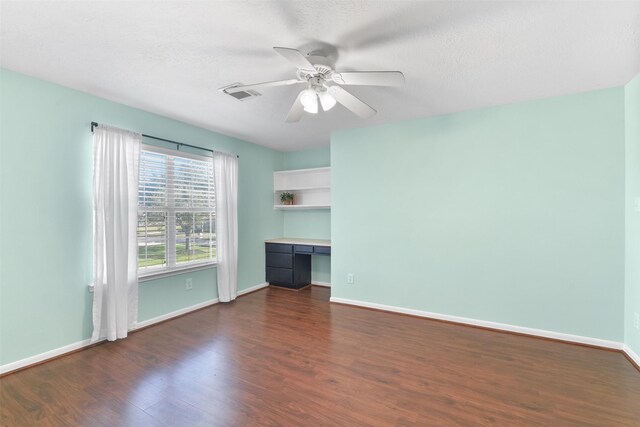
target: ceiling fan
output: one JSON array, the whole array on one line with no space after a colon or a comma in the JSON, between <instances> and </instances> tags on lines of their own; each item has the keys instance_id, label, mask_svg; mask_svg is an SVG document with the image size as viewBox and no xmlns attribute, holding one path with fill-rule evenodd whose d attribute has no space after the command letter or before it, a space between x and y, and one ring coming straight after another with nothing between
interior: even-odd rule
<instances>
[{"instance_id":1,"label":"ceiling fan","mask_svg":"<svg viewBox=\"0 0 640 427\"><path fill-rule=\"evenodd\" d=\"M328 111L338 102L361 118L365 119L375 115L377 111L343 88L343 85L400 86L404 85L404 75L398 71L370 71L338 72L334 70L331 61L319 52L313 52L307 56L295 49L280 47L272 48L297 68L296 77L298 78L245 85L232 85L219 89L227 94L279 86L285 86L299 84L307 84L307 88L301 91L298 95L286 117L285 121L289 123L300 121L304 111L314 114L318 114L318 103L324 111Z\"/></svg>"}]
</instances>

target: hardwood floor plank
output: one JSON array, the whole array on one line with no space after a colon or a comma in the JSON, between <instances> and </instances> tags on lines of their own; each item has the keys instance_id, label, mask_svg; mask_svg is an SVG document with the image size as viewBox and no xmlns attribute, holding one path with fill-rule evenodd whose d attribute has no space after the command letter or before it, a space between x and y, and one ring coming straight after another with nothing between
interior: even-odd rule
<instances>
[{"instance_id":1,"label":"hardwood floor plank","mask_svg":"<svg viewBox=\"0 0 640 427\"><path fill-rule=\"evenodd\" d=\"M104 344L0 378L0 421L3 426L211 426L288 425L299 426L336 425L406 426L495 425L524 426L640 426L640 374L621 353L436 321L328 303L330 289L313 287L297 292L269 288L244 296L229 304L219 304L137 332L125 340Z\"/></svg>"}]
</instances>

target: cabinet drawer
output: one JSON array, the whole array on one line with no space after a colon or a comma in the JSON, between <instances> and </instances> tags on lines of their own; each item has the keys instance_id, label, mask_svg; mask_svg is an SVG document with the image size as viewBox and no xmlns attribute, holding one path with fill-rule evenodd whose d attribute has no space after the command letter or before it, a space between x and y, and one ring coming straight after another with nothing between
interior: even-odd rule
<instances>
[{"instance_id":1,"label":"cabinet drawer","mask_svg":"<svg viewBox=\"0 0 640 427\"><path fill-rule=\"evenodd\" d=\"M266 251L269 252L288 253L292 253L293 251L293 245L274 243L266 243Z\"/></svg>"},{"instance_id":2,"label":"cabinet drawer","mask_svg":"<svg viewBox=\"0 0 640 427\"><path fill-rule=\"evenodd\" d=\"M266 252L266 266L268 267L289 268L293 268L293 255L291 254L271 252Z\"/></svg>"},{"instance_id":3,"label":"cabinet drawer","mask_svg":"<svg viewBox=\"0 0 640 427\"><path fill-rule=\"evenodd\" d=\"M303 245L295 245L294 250L297 253L313 253L313 246Z\"/></svg>"},{"instance_id":4,"label":"cabinet drawer","mask_svg":"<svg viewBox=\"0 0 640 427\"><path fill-rule=\"evenodd\" d=\"M320 255L330 255L331 253L331 247L323 246L315 246L314 249L314 253Z\"/></svg>"},{"instance_id":5,"label":"cabinet drawer","mask_svg":"<svg viewBox=\"0 0 640 427\"><path fill-rule=\"evenodd\" d=\"M293 271L294 270L290 269L267 267L266 270L266 281L270 283L274 283L293 284Z\"/></svg>"}]
</instances>

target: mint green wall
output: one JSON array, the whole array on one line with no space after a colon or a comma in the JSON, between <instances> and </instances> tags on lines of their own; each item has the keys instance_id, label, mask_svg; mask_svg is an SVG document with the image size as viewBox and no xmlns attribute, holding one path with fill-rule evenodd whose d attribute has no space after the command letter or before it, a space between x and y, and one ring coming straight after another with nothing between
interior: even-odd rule
<instances>
[{"instance_id":1,"label":"mint green wall","mask_svg":"<svg viewBox=\"0 0 640 427\"><path fill-rule=\"evenodd\" d=\"M330 149L329 145L324 147L288 152L284 152L283 165L283 169L286 170L311 168L324 167L330 166Z\"/></svg>"},{"instance_id":2,"label":"mint green wall","mask_svg":"<svg viewBox=\"0 0 640 427\"><path fill-rule=\"evenodd\" d=\"M331 239L331 210L306 210L304 211L284 211L284 236L291 237L325 239ZM284 170L312 168L330 166L330 148L326 147L284 153L283 166ZM331 279L331 258L324 256L312 256L312 281L329 283Z\"/></svg>"},{"instance_id":3,"label":"mint green wall","mask_svg":"<svg viewBox=\"0 0 640 427\"><path fill-rule=\"evenodd\" d=\"M625 264L626 268L625 283L625 343L634 350L636 354L640 354L640 329L634 329L634 313L640 313L640 212L636 211L634 206L636 198L640 198L640 74L625 86L625 94L626 166L626 203L625 207L626 217L626 255Z\"/></svg>"},{"instance_id":4,"label":"mint green wall","mask_svg":"<svg viewBox=\"0 0 640 427\"><path fill-rule=\"evenodd\" d=\"M619 341L640 352L640 335L633 327L633 312L640 310L638 219L631 205L640 185L640 77L619 88L336 133L329 147L282 153L5 70L0 71L0 365L87 339L91 331L91 297L86 288L92 276L92 151L89 124L92 120L240 154L239 196L240 246L239 289L264 282L264 239L282 236L333 239L333 257L314 257L313 280L333 283L332 296L380 303ZM332 165L333 206L331 211L280 212L272 209L272 171L325 166ZM140 320L142 321L217 297L214 268L140 283ZM355 272L355 285L345 285L346 273ZM193 278L194 290L184 291L184 279Z\"/></svg>"},{"instance_id":5,"label":"mint green wall","mask_svg":"<svg viewBox=\"0 0 640 427\"><path fill-rule=\"evenodd\" d=\"M0 364L4 364L74 343L90 337L92 296L86 290L92 279L92 144L89 124L92 120L146 133L239 154L239 290L264 282L264 239L283 235L283 212L273 211L272 172L283 167L283 154L233 138L5 70L0 70L0 213ZM217 297L214 269L210 269L140 284L140 321ZM194 290L184 291L184 279L193 277Z\"/></svg>"},{"instance_id":6,"label":"mint green wall","mask_svg":"<svg viewBox=\"0 0 640 427\"><path fill-rule=\"evenodd\" d=\"M624 88L605 90L334 133L331 139L332 192L332 296L389 305L617 341L623 340L624 274ZM355 284L346 285L346 273L355 273Z\"/></svg>"}]
</instances>

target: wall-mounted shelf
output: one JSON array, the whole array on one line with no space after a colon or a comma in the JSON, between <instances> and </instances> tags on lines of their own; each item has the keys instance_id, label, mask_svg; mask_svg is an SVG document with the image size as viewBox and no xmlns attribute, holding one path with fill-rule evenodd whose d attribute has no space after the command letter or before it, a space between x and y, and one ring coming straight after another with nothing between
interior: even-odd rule
<instances>
[{"instance_id":1,"label":"wall-mounted shelf","mask_svg":"<svg viewBox=\"0 0 640 427\"><path fill-rule=\"evenodd\" d=\"M316 190L330 190L330 187L312 187L306 186L308 187L303 187L289 188L277 191L288 191L290 192L295 191Z\"/></svg>"},{"instance_id":2,"label":"wall-mounted shelf","mask_svg":"<svg viewBox=\"0 0 640 427\"><path fill-rule=\"evenodd\" d=\"M329 205L274 205L274 209L279 210L295 210L316 209L329 209L332 207Z\"/></svg>"},{"instance_id":3,"label":"wall-mounted shelf","mask_svg":"<svg viewBox=\"0 0 640 427\"><path fill-rule=\"evenodd\" d=\"M274 209L289 210L320 209L330 209L330 167L303 169L274 172ZM295 205L282 205L280 199L280 195L284 192L289 192L295 195Z\"/></svg>"}]
</instances>

